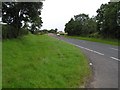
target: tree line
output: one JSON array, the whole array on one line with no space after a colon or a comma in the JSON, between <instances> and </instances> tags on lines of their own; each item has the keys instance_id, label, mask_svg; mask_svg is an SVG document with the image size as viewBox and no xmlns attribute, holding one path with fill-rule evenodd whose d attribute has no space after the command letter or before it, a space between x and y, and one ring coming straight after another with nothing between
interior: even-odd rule
<instances>
[{"instance_id":1,"label":"tree line","mask_svg":"<svg viewBox=\"0 0 120 90\"><path fill-rule=\"evenodd\" d=\"M93 37L111 38L120 38L120 2L110 2L107 4L102 4L98 10L96 11L97 13L97 15L92 17L89 17L89 15L83 13L83 14L76 15L72 18L70 20L68 23L66 23L64 31L70 35L86 36Z\"/></svg>"},{"instance_id":2,"label":"tree line","mask_svg":"<svg viewBox=\"0 0 120 90\"><path fill-rule=\"evenodd\" d=\"M57 28L53 29L49 29L51 30L46 29L40 30L38 32L39 34L43 34L52 33L56 34L58 30Z\"/></svg>"},{"instance_id":3,"label":"tree line","mask_svg":"<svg viewBox=\"0 0 120 90\"><path fill-rule=\"evenodd\" d=\"M19 36L26 34L28 34L28 30L29 31L34 34L35 32L41 28L43 21L42 23L42 18L40 17L41 13L42 5L43 7L43 2L2 2L2 23L5 23L2 26L2 37L5 38L17 38Z\"/></svg>"}]
</instances>

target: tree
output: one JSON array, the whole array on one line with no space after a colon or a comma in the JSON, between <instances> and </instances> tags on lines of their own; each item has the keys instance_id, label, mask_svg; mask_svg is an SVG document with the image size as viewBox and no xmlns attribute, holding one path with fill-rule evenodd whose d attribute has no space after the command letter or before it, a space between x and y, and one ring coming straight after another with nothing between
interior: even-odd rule
<instances>
[{"instance_id":1,"label":"tree","mask_svg":"<svg viewBox=\"0 0 120 90\"><path fill-rule=\"evenodd\" d=\"M89 18L89 16L85 14L78 14L80 15L75 15L74 18L70 18L72 19L67 23L66 22L65 28L65 32L69 34L67 35L77 35L86 36L95 32L96 32L96 18L95 17Z\"/></svg>"},{"instance_id":2,"label":"tree","mask_svg":"<svg viewBox=\"0 0 120 90\"><path fill-rule=\"evenodd\" d=\"M52 29L47 32L51 33L57 33L57 27L56 29Z\"/></svg>"},{"instance_id":3,"label":"tree","mask_svg":"<svg viewBox=\"0 0 120 90\"><path fill-rule=\"evenodd\" d=\"M71 19L67 24L66 22L65 28L65 32L69 34L67 35L74 35L74 30L75 26L74 28L74 22L75 22L73 18L71 18Z\"/></svg>"},{"instance_id":4,"label":"tree","mask_svg":"<svg viewBox=\"0 0 120 90\"><path fill-rule=\"evenodd\" d=\"M106 38L120 38L120 2L110 2L107 4L102 4L98 10L97 11L97 16L93 17L90 18L88 15L84 14L79 14L74 16L74 18L72 18L67 24L66 22L65 28L65 32L69 33L67 34L69 35L73 35L88 36L101 37L99 36Z\"/></svg>"},{"instance_id":5,"label":"tree","mask_svg":"<svg viewBox=\"0 0 120 90\"><path fill-rule=\"evenodd\" d=\"M55 29L55 33L57 33L58 29L56 27Z\"/></svg>"},{"instance_id":6,"label":"tree","mask_svg":"<svg viewBox=\"0 0 120 90\"><path fill-rule=\"evenodd\" d=\"M23 23L29 23L27 22L31 23L31 28L33 28L33 25L35 29L30 31L32 32L37 29L39 29L42 25L42 21L40 15L41 15L41 11L43 3L41 2L3 2L2 5L2 22L7 23L7 25L9 25L17 29L14 29L14 30L16 33L15 37L19 36L20 32L20 30L23 26L24 28Z\"/></svg>"},{"instance_id":7,"label":"tree","mask_svg":"<svg viewBox=\"0 0 120 90\"><path fill-rule=\"evenodd\" d=\"M102 4L100 8L100 9L97 10L97 14L98 12L97 17L97 25L98 31L103 37L108 38L116 38L120 37L119 33L117 32L120 32L120 29L117 23L119 21L118 17L119 19L118 15L120 14L118 14L120 10L120 2L117 3L113 2L115 3L111 2L110 2L107 4Z\"/></svg>"}]
</instances>

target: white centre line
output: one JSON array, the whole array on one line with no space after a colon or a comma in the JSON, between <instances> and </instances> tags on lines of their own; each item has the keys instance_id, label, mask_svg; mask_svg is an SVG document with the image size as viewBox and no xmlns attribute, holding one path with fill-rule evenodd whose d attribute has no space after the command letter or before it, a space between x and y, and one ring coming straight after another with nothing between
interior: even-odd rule
<instances>
[{"instance_id":1,"label":"white centre line","mask_svg":"<svg viewBox=\"0 0 120 90\"><path fill-rule=\"evenodd\" d=\"M100 55L104 55L104 54L97 51L92 50L78 45L71 43L72 44L83 49L93 52Z\"/></svg>"},{"instance_id":2,"label":"white centre line","mask_svg":"<svg viewBox=\"0 0 120 90\"><path fill-rule=\"evenodd\" d=\"M115 48L114 48L109 48L117 51L119 50Z\"/></svg>"},{"instance_id":3,"label":"white centre line","mask_svg":"<svg viewBox=\"0 0 120 90\"><path fill-rule=\"evenodd\" d=\"M94 53L96 53L100 55L105 55L99 52L95 51L94 51Z\"/></svg>"},{"instance_id":4,"label":"white centre line","mask_svg":"<svg viewBox=\"0 0 120 90\"><path fill-rule=\"evenodd\" d=\"M120 59L114 57L110 57L110 58L115 60L120 61Z\"/></svg>"},{"instance_id":5,"label":"white centre line","mask_svg":"<svg viewBox=\"0 0 120 90\"><path fill-rule=\"evenodd\" d=\"M104 54L90 49L77 45L69 42L71 44L81 48L95 53L100 55L104 55ZM117 60L115 61L120 61L120 59L113 57L109 57L112 59ZM118 50L118 51L120 50L113 48L109 48L111 49Z\"/></svg>"},{"instance_id":6,"label":"white centre line","mask_svg":"<svg viewBox=\"0 0 120 90\"><path fill-rule=\"evenodd\" d=\"M83 48L89 51L94 52L93 50L87 48Z\"/></svg>"}]
</instances>

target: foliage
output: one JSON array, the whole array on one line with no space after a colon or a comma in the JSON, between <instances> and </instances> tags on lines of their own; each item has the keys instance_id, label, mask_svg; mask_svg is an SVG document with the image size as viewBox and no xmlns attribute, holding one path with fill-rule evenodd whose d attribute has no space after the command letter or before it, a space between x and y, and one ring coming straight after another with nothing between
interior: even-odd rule
<instances>
[{"instance_id":1,"label":"foliage","mask_svg":"<svg viewBox=\"0 0 120 90\"><path fill-rule=\"evenodd\" d=\"M65 26L65 32L69 33L67 34L70 35L79 35L86 36L95 32L96 30L96 21L95 17L89 18L89 16L85 14L80 14L75 16L73 17L75 18L71 18L71 19Z\"/></svg>"},{"instance_id":2,"label":"foliage","mask_svg":"<svg viewBox=\"0 0 120 90\"><path fill-rule=\"evenodd\" d=\"M58 28L57 30L57 28L53 29L52 29L47 32L51 33L57 33Z\"/></svg>"},{"instance_id":3,"label":"foliage","mask_svg":"<svg viewBox=\"0 0 120 90\"><path fill-rule=\"evenodd\" d=\"M110 38L120 38L120 2L110 2L107 4L102 4L98 10L97 11L97 16L93 17L90 18L88 15L84 14L75 15L74 18L72 18L67 24L66 22L65 28L65 32L67 32L69 36L70 35L86 36L95 37Z\"/></svg>"},{"instance_id":4,"label":"foliage","mask_svg":"<svg viewBox=\"0 0 120 90\"><path fill-rule=\"evenodd\" d=\"M57 28L49 30L47 29L39 30L37 33L42 35L43 34L51 33L55 33L56 34L58 30Z\"/></svg>"},{"instance_id":5,"label":"foliage","mask_svg":"<svg viewBox=\"0 0 120 90\"><path fill-rule=\"evenodd\" d=\"M43 34L47 34L48 32L48 30L46 29L42 29L44 30L40 30L38 33L42 35Z\"/></svg>"},{"instance_id":6,"label":"foliage","mask_svg":"<svg viewBox=\"0 0 120 90\"><path fill-rule=\"evenodd\" d=\"M107 4L102 4L100 8L100 9L97 10L97 14L98 12L96 19L97 17L97 25L98 31L103 37L108 38L120 38L120 27L117 22L118 22L118 21L120 17L120 2L116 3L111 2Z\"/></svg>"},{"instance_id":7,"label":"foliage","mask_svg":"<svg viewBox=\"0 0 120 90\"><path fill-rule=\"evenodd\" d=\"M13 34L16 34L12 37L16 36L14 37L20 36L21 28L25 28L28 27L27 23L32 24L29 27L29 28L32 33L38 29L42 26L42 21L40 16L41 14L42 2L2 2L2 22L5 23L13 28L11 34L15 33ZM8 31L10 32L9 29Z\"/></svg>"},{"instance_id":8,"label":"foliage","mask_svg":"<svg viewBox=\"0 0 120 90\"><path fill-rule=\"evenodd\" d=\"M8 25L3 25L2 28L2 35L3 39L12 38L17 38L18 36L16 33L17 33L17 31L15 27ZM23 28L21 28L19 34L19 36L20 36L28 34L28 30L27 30Z\"/></svg>"}]
</instances>

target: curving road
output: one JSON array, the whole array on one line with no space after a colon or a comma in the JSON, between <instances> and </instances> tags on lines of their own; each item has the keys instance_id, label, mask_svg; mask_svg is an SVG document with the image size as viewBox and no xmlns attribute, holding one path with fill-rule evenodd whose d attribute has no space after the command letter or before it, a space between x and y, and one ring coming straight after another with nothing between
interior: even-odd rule
<instances>
[{"instance_id":1,"label":"curving road","mask_svg":"<svg viewBox=\"0 0 120 90\"><path fill-rule=\"evenodd\" d=\"M87 87L90 88L118 88L119 84L118 86L118 64L120 61L119 56L118 58L118 53L119 51L117 46L114 46L100 43L87 41L83 40L82 40L67 38L60 36L52 35L56 38L60 40L62 40L71 44L76 45L74 46L78 47L86 54L90 61L90 64L93 69L94 75L93 74L93 79Z\"/></svg>"}]
</instances>

